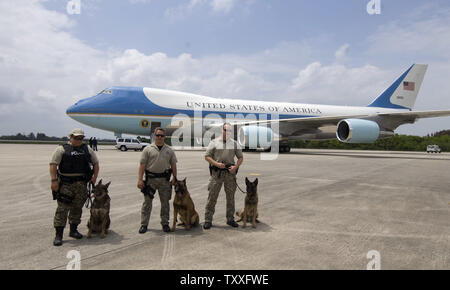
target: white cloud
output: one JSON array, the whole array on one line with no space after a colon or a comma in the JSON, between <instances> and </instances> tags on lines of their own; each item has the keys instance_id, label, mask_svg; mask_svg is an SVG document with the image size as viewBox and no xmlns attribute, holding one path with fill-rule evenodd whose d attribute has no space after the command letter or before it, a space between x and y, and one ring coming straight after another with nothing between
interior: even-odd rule
<instances>
[{"instance_id":1,"label":"white cloud","mask_svg":"<svg viewBox=\"0 0 450 290\"><path fill-rule=\"evenodd\" d=\"M88 46L66 31L76 24L65 14L47 10L37 1L17 0L19 1L0 1L0 8L2 15L0 22L0 83L10 91L8 104L0 104L0 111L1 133L19 130L60 131L66 123L65 108L75 100L85 95L91 87L91 77L97 68L103 64L102 53ZM13 130L9 124L14 124Z\"/></svg>"},{"instance_id":2,"label":"white cloud","mask_svg":"<svg viewBox=\"0 0 450 290\"><path fill-rule=\"evenodd\" d=\"M450 23L450 9L444 9L440 7L428 4L410 12L410 14L399 20L390 22L380 26L377 33L368 37L369 43L370 53L375 54L401 54L413 57L419 55L426 55L432 58L438 57L439 59L446 58L447 62L450 58Z\"/></svg>"},{"instance_id":3,"label":"white cloud","mask_svg":"<svg viewBox=\"0 0 450 290\"><path fill-rule=\"evenodd\" d=\"M347 52L350 46L349 44L344 44L335 52L335 56L336 62L341 63L346 61L347 57Z\"/></svg>"},{"instance_id":4,"label":"white cloud","mask_svg":"<svg viewBox=\"0 0 450 290\"><path fill-rule=\"evenodd\" d=\"M235 0L212 0L211 2L211 6L214 12L221 12L226 13L230 12L233 8L235 4Z\"/></svg>"},{"instance_id":5,"label":"white cloud","mask_svg":"<svg viewBox=\"0 0 450 290\"><path fill-rule=\"evenodd\" d=\"M187 3L178 5L178 6L167 8L165 11L165 17L171 21L178 21L183 19L191 15L194 10L201 7L208 7L216 14L228 14L235 8L237 3L247 8L254 4L255 0L242 0L238 2L235 0L191 0ZM142 0L140 1L146 1Z\"/></svg>"},{"instance_id":6,"label":"white cloud","mask_svg":"<svg viewBox=\"0 0 450 290\"><path fill-rule=\"evenodd\" d=\"M334 64L325 66L318 62L314 62L299 72L298 76L292 80L292 88L301 98L307 102L316 102L340 105L367 105L369 101L378 96L382 92L380 91L386 84L386 79L387 73L372 65L366 65L359 67L350 68L340 64Z\"/></svg>"}]
</instances>

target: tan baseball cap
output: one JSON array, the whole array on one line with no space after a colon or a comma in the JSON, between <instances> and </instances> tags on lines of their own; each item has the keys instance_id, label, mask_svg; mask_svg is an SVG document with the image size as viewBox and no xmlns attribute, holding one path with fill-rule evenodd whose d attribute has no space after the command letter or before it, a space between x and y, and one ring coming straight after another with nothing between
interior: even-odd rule
<instances>
[{"instance_id":1,"label":"tan baseball cap","mask_svg":"<svg viewBox=\"0 0 450 290\"><path fill-rule=\"evenodd\" d=\"M76 128L72 130L68 136L70 137L73 136L85 136L84 133L84 131L80 128Z\"/></svg>"}]
</instances>

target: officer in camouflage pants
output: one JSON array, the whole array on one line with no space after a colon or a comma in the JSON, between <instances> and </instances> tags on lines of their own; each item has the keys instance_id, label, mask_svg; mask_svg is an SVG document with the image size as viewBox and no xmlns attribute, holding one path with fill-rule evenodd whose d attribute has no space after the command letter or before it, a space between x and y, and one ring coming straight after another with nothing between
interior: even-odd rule
<instances>
[{"instance_id":1,"label":"officer in camouflage pants","mask_svg":"<svg viewBox=\"0 0 450 290\"><path fill-rule=\"evenodd\" d=\"M84 133L82 129L73 129L69 135L70 141L66 144L57 147L52 156L50 164L51 188L57 200L57 207L54 218L54 225L56 232L55 238L53 242L54 246L62 246L63 231L66 225L67 219L69 219L70 229L69 236L80 240L83 236L78 232L77 227L81 223L82 209L83 205L87 198L87 185L88 181L94 184L98 175L99 169L99 164L97 156L93 150L83 143ZM93 174L91 171L91 164L93 168Z\"/></svg>"},{"instance_id":2,"label":"officer in camouflage pants","mask_svg":"<svg viewBox=\"0 0 450 290\"><path fill-rule=\"evenodd\" d=\"M223 183L226 196L226 214L227 224L233 227L238 227L238 224L234 220L235 203L236 179L236 174L239 167L243 161L243 156L242 151L237 142L230 137L232 130L231 124L225 123L222 128L222 136L210 142L205 154L205 160L210 164L211 172L211 176L209 180L208 189L209 194L205 210L205 218L204 229L209 229L212 225L212 221L218 196ZM234 166L234 159L235 155L238 159L237 162ZM227 170L227 165L231 165Z\"/></svg>"},{"instance_id":3,"label":"officer in camouflage pants","mask_svg":"<svg viewBox=\"0 0 450 290\"><path fill-rule=\"evenodd\" d=\"M62 183L60 190L60 193L73 198L72 202L70 204L59 201L57 201L58 205L54 218L54 228L65 227L68 217L69 219L69 224L73 224L77 225L81 223L82 208L86 200L88 195L87 190L87 183L84 181L78 181L73 183Z\"/></svg>"}]
</instances>

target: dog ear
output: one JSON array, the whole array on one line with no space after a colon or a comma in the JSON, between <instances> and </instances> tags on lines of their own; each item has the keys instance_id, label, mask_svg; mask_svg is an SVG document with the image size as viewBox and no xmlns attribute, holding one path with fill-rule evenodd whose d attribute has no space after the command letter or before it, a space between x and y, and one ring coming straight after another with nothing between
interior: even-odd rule
<instances>
[{"instance_id":1,"label":"dog ear","mask_svg":"<svg viewBox=\"0 0 450 290\"><path fill-rule=\"evenodd\" d=\"M245 181L247 186L249 183L250 183L248 178L246 176Z\"/></svg>"},{"instance_id":2,"label":"dog ear","mask_svg":"<svg viewBox=\"0 0 450 290\"><path fill-rule=\"evenodd\" d=\"M258 184L258 179L257 177L253 183L256 187Z\"/></svg>"},{"instance_id":3,"label":"dog ear","mask_svg":"<svg viewBox=\"0 0 450 290\"><path fill-rule=\"evenodd\" d=\"M183 182L186 186L186 182L187 176L183 181Z\"/></svg>"},{"instance_id":4,"label":"dog ear","mask_svg":"<svg viewBox=\"0 0 450 290\"><path fill-rule=\"evenodd\" d=\"M100 179L100 182L99 180L98 185L101 185L102 183L102 179Z\"/></svg>"},{"instance_id":5,"label":"dog ear","mask_svg":"<svg viewBox=\"0 0 450 290\"><path fill-rule=\"evenodd\" d=\"M105 183L106 190L108 188L111 183L111 181L106 184Z\"/></svg>"}]
</instances>

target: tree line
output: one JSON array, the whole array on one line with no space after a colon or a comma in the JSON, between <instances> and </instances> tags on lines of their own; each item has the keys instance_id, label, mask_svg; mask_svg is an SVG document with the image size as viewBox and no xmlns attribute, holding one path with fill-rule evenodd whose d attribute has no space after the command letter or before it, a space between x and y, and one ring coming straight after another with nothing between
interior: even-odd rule
<instances>
[{"instance_id":1,"label":"tree line","mask_svg":"<svg viewBox=\"0 0 450 290\"><path fill-rule=\"evenodd\" d=\"M26 134L18 133L15 135L6 135L0 136L0 140L21 141L59 141L66 142L70 140L67 136L59 137L52 136L48 136L44 133L38 133L36 134L32 133ZM99 142L115 142L115 140L109 139L98 139Z\"/></svg>"},{"instance_id":2,"label":"tree line","mask_svg":"<svg viewBox=\"0 0 450 290\"><path fill-rule=\"evenodd\" d=\"M354 144L342 143L336 139L319 141L308 141L302 140L290 141L289 143L292 148L326 149L337 149L360 150L377 150L400 151L425 151L427 146L435 144L439 146L443 152L450 152L450 129L429 134L423 137L417 136L395 134L392 138L380 139L373 143L369 144ZM0 140L25 141L69 141L68 137L64 136L64 137L47 136L43 133L37 133L36 135L33 133L25 134L19 133L15 135L0 136ZM113 142L116 140L104 139L100 139L99 142ZM149 139L138 137L140 139L145 142L150 142ZM170 145L170 137L166 140Z\"/></svg>"},{"instance_id":3,"label":"tree line","mask_svg":"<svg viewBox=\"0 0 450 290\"><path fill-rule=\"evenodd\" d=\"M426 151L426 146L435 144L439 146L441 150L446 152L450 151L450 130L445 130L422 137L418 136L402 135L396 134L393 137L384 139L379 139L375 142L370 144L356 144L342 143L336 139L332 140L316 141L303 141L305 140L290 141L289 143L292 148L328 149L337 149L360 150L377 150L400 151Z\"/></svg>"}]
</instances>

